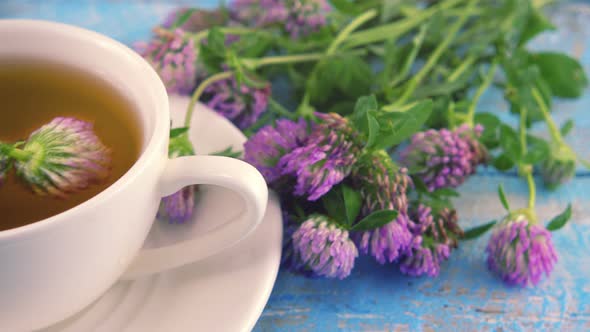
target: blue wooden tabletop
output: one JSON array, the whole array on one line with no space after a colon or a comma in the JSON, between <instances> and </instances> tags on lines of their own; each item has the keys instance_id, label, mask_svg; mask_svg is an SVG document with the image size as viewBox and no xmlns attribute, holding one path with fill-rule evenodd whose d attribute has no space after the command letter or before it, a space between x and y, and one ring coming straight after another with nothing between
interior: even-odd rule
<instances>
[{"instance_id":1,"label":"blue wooden tabletop","mask_svg":"<svg viewBox=\"0 0 590 332\"><path fill-rule=\"evenodd\" d=\"M351 277L342 281L304 278L284 272L280 273L270 299L254 331L329 331L338 330L361 331L496 331L531 330L590 331L590 191L590 172L581 168L572 183L553 192L544 191L539 183L538 213L541 218L550 219L572 201L574 210L573 221L553 237L560 257L553 274L536 288L519 289L506 287L486 269L483 253L488 236L462 245L444 265L439 278L413 278L402 275L395 266L381 266L368 259L360 259ZM30 1L4 0L0 3L0 18L35 18L59 21L84 27L103 33L128 44L149 38L151 26L162 20L170 10L180 5L213 6L217 0L175 1L173 5L162 1ZM464 227L501 217L503 211L495 193L498 183L503 182L512 202L525 204L527 196L526 184L513 174L502 175L491 171L484 170L472 178L460 190L464 195L456 202ZM558 49L569 53L582 60L587 73L590 73L590 1L567 2L551 13L553 21L560 27L559 31L545 34L534 40L535 49ZM554 109L558 123L573 117L577 124L568 141L585 158L590 160L590 90L582 98L574 101L556 101ZM498 90L485 94L478 110L496 112L508 120L512 120ZM544 132L541 124L536 130Z\"/></svg>"}]
</instances>

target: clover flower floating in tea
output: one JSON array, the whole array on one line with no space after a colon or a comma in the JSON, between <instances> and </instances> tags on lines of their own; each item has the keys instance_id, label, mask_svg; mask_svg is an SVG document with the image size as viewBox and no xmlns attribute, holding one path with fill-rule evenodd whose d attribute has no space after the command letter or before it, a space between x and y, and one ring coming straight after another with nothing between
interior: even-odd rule
<instances>
[{"instance_id":1,"label":"clover flower floating in tea","mask_svg":"<svg viewBox=\"0 0 590 332\"><path fill-rule=\"evenodd\" d=\"M10 166L10 158L6 155L2 155L4 154L0 153L0 186L1 186L3 182L7 172L9 170ZM5 144L0 142L0 149L1 151L1 147Z\"/></svg>"},{"instance_id":2,"label":"clover flower floating in tea","mask_svg":"<svg viewBox=\"0 0 590 332\"><path fill-rule=\"evenodd\" d=\"M101 181L109 175L111 160L111 151L100 140L95 134L91 123L70 117L57 117L32 133L26 141L17 143L13 145L5 144L0 145L0 170L9 168L11 162L16 170L17 175L28 184L35 193L42 195L51 195L61 197L88 187L91 183Z\"/></svg>"}]
</instances>

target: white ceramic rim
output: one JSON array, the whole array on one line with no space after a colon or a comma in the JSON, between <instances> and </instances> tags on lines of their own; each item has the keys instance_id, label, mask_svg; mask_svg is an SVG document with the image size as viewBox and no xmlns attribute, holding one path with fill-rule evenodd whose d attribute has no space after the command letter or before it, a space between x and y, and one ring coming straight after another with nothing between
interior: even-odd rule
<instances>
[{"instance_id":1,"label":"white ceramic rim","mask_svg":"<svg viewBox=\"0 0 590 332\"><path fill-rule=\"evenodd\" d=\"M169 133L169 109L168 98L165 87L158 75L148 62L144 60L141 56L122 43L96 32L66 24L40 20L14 19L1 19L0 24L0 35L3 31L22 28L31 29L39 29L82 42L88 43L90 40L105 51L117 54L121 57L122 62L134 62L141 68L134 80L142 80L152 87L157 94L154 98L158 101L152 108L154 122L152 133L147 135L149 139L145 142L143 151L139 158L127 172L113 184L92 198L74 207L63 212L45 219L12 229L0 231L0 241L18 238L29 237L48 229L63 221L75 219L84 209L96 207L107 200L137 179L148 165L160 158L159 151L160 145L165 144Z\"/></svg>"}]
</instances>

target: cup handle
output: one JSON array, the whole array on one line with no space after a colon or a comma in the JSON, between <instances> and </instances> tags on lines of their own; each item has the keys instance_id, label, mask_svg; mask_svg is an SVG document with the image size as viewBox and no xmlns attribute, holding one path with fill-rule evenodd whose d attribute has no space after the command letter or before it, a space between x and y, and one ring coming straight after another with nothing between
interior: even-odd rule
<instances>
[{"instance_id":1,"label":"cup handle","mask_svg":"<svg viewBox=\"0 0 590 332\"><path fill-rule=\"evenodd\" d=\"M268 190L263 177L254 167L242 161L232 158L217 156L189 156L169 160L160 181L160 192L163 197L173 194L188 185L201 184L206 184L222 186L236 192L245 201L246 211L241 217L194 238L160 248L142 250L131 264L121 279L133 279L148 275L203 259L237 243L253 231L260 223L264 215L268 198Z\"/></svg>"}]
</instances>

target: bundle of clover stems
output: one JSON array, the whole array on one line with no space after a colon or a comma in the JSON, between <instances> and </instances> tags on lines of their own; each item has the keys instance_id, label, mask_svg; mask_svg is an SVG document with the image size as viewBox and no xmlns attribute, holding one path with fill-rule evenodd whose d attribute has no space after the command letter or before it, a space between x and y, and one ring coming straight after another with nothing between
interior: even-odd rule
<instances>
[{"instance_id":1,"label":"bundle of clover stems","mask_svg":"<svg viewBox=\"0 0 590 332\"><path fill-rule=\"evenodd\" d=\"M563 53L527 51L526 44L538 34L555 28L541 12L547 1L509 0L374 1L332 0L234 0L227 7L208 10L187 7L174 12L154 30L154 38L136 48L155 67L170 92L192 95L185 122L188 127L196 101L204 102L239 126L249 137L242 157L261 171L271 188L280 194L284 215L283 267L305 275L344 278L349 275L359 254L370 255L382 264L391 263L406 274L436 276L458 242L492 231L486 251L488 266L507 283L522 286L538 284L543 274L549 275L558 258L549 233L564 226L571 214L570 206L548 223L536 218L534 174L540 174L546 186L554 188L571 179L580 160L564 140L572 121L559 130L550 116L552 97L577 98L588 82L578 61ZM485 164L505 173L514 170L528 183L531 195L527 207L510 207L501 187L497 190L506 212L494 221L464 232L451 199L460 195L454 190ZM483 93L493 86L503 90L511 111L520 123L516 129L504 123L494 114L475 110ZM194 186L163 199L159 215L181 223L192 215ZM170 157L194 154L186 127L171 130ZM528 129L536 122L545 123L551 136L548 140L529 134Z\"/></svg>"}]
</instances>

